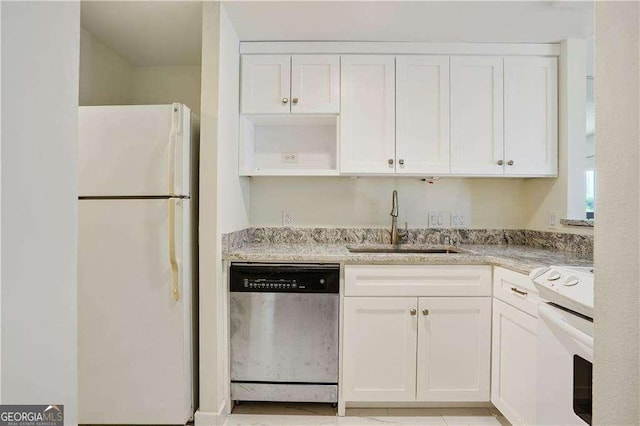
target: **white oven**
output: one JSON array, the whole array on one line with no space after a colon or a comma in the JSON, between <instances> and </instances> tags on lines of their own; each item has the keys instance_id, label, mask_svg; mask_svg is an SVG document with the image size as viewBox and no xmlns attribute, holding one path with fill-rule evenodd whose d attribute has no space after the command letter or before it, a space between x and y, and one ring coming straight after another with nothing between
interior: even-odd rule
<instances>
[{"instance_id":1,"label":"white oven","mask_svg":"<svg viewBox=\"0 0 640 426\"><path fill-rule=\"evenodd\" d=\"M591 424L592 408L592 373L593 351L593 324L591 320L546 303L540 303L538 310L538 337L537 352L538 360L537 425L580 425Z\"/></svg>"},{"instance_id":2,"label":"white oven","mask_svg":"<svg viewBox=\"0 0 640 426\"><path fill-rule=\"evenodd\" d=\"M537 392L536 425L591 425L592 419L593 324L593 275L591 269L585 270L562 267L552 267L545 270L534 271L531 275L542 297L548 302L538 304L537 362Z\"/></svg>"}]
</instances>

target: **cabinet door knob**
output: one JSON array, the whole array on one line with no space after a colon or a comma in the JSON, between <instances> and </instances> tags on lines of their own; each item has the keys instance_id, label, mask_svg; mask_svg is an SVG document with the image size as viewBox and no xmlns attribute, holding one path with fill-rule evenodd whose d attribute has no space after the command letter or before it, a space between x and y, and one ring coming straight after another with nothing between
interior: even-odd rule
<instances>
[{"instance_id":1,"label":"cabinet door knob","mask_svg":"<svg viewBox=\"0 0 640 426\"><path fill-rule=\"evenodd\" d=\"M422 314L426 316L429 315L429 310L427 309L423 309L422 312Z\"/></svg>"},{"instance_id":2,"label":"cabinet door knob","mask_svg":"<svg viewBox=\"0 0 640 426\"><path fill-rule=\"evenodd\" d=\"M416 309L411 309L409 312L411 313L409 314L413 316L417 314L417 310Z\"/></svg>"},{"instance_id":3,"label":"cabinet door knob","mask_svg":"<svg viewBox=\"0 0 640 426\"><path fill-rule=\"evenodd\" d=\"M497 165L502 166L504 163L504 161L502 160L498 160L497 163Z\"/></svg>"},{"instance_id":4,"label":"cabinet door knob","mask_svg":"<svg viewBox=\"0 0 640 426\"><path fill-rule=\"evenodd\" d=\"M514 165L514 161L513 160L509 160L507 163L507 165L512 166Z\"/></svg>"},{"instance_id":5,"label":"cabinet door knob","mask_svg":"<svg viewBox=\"0 0 640 426\"><path fill-rule=\"evenodd\" d=\"M298 104L299 99L297 98L292 98L292 103L295 104L293 105Z\"/></svg>"},{"instance_id":6,"label":"cabinet door knob","mask_svg":"<svg viewBox=\"0 0 640 426\"><path fill-rule=\"evenodd\" d=\"M399 160L399 165L403 166L404 164L404 160L402 159Z\"/></svg>"},{"instance_id":7,"label":"cabinet door knob","mask_svg":"<svg viewBox=\"0 0 640 426\"><path fill-rule=\"evenodd\" d=\"M288 102L288 98L284 97L286 98L282 98L282 102L283 104L287 104Z\"/></svg>"},{"instance_id":8,"label":"cabinet door knob","mask_svg":"<svg viewBox=\"0 0 640 426\"><path fill-rule=\"evenodd\" d=\"M388 163L391 167L394 163L394 160L393 159L389 159L388 162Z\"/></svg>"}]
</instances>

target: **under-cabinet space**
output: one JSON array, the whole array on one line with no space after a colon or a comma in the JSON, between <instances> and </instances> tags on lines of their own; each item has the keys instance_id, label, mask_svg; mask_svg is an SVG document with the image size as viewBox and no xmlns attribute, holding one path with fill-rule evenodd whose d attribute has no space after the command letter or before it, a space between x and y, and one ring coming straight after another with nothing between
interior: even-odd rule
<instances>
[{"instance_id":1,"label":"under-cabinet space","mask_svg":"<svg viewBox=\"0 0 640 426\"><path fill-rule=\"evenodd\" d=\"M285 116L262 116L242 115L240 126L240 176L285 175L309 176L338 175L338 117L334 115L300 116L289 115Z\"/></svg>"}]
</instances>

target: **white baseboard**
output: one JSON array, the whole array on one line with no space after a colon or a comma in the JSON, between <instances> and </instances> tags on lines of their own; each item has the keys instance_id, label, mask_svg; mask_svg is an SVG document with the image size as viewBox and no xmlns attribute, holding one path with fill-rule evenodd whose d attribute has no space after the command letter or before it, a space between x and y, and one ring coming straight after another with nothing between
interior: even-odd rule
<instances>
[{"instance_id":1,"label":"white baseboard","mask_svg":"<svg viewBox=\"0 0 640 426\"><path fill-rule=\"evenodd\" d=\"M217 412L209 412L205 411L197 410L194 417L194 422L195 426L222 426L226 420L227 416L227 402L223 401L220 406Z\"/></svg>"}]
</instances>

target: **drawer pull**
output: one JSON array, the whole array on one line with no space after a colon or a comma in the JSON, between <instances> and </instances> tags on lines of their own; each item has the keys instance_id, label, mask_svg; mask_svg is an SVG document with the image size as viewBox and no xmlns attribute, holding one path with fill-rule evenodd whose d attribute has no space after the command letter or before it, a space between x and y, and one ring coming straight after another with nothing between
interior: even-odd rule
<instances>
[{"instance_id":1,"label":"drawer pull","mask_svg":"<svg viewBox=\"0 0 640 426\"><path fill-rule=\"evenodd\" d=\"M423 309L422 313L426 316L429 315L429 310L427 309Z\"/></svg>"},{"instance_id":2,"label":"drawer pull","mask_svg":"<svg viewBox=\"0 0 640 426\"><path fill-rule=\"evenodd\" d=\"M527 296L528 294L529 293L520 290L515 287L511 287L511 290L516 293L523 296Z\"/></svg>"},{"instance_id":3,"label":"drawer pull","mask_svg":"<svg viewBox=\"0 0 640 426\"><path fill-rule=\"evenodd\" d=\"M410 315L414 316L415 315L417 314L417 310L415 309L410 309Z\"/></svg>"}]
</instances>

